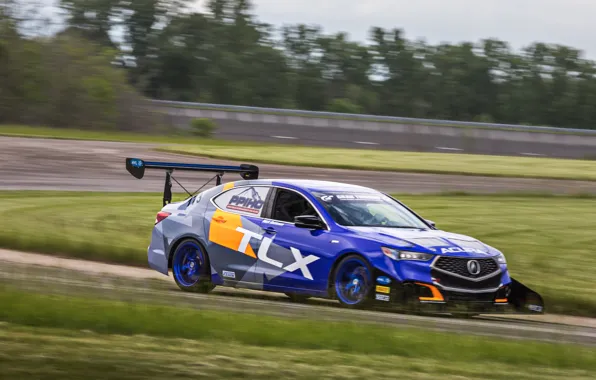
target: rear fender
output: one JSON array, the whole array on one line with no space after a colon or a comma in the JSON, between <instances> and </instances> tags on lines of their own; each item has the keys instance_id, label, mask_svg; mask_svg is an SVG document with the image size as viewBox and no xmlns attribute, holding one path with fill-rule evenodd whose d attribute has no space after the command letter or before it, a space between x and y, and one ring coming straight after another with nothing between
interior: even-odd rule
<instances>
[{"instance_id":1,"label":"rear fender","mask_svg":"<svg viewBox=\"0 0 596 380\"><path fill-rule=\"evenodd\" d=\"M204 241L200 237L195 234L191 233L185 233L176 237L169 245L166 250L168 262L168 268L171 269L172 265L173 254L178 244L183 240L189 238L196 240L201 246L207 255L206 245Z\"/></svg>"},{"instance_id":2,"label":"rear fender","mask_svg":"<svg viewBox=\"0 0 596 380\"><path fill-rule=\"evenodd\" d=\"M511 278L509 299L509 303L519 312L526 313L534 313L543 314L545 307L542 296L537 293L513 278Z\"/></svg>"}]
</instances>

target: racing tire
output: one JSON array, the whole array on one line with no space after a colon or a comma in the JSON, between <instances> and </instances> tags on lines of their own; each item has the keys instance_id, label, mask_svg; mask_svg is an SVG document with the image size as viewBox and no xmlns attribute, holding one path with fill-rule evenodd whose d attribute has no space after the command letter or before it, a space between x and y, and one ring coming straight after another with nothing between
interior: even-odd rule
<instances>
[{"instance_id":1,"label":"racing tire","mask_svg":"<svg viewBox=\"0 0 596 380\"><path fill-rule=\"evenodd\" d=\"M211 281L211 274L208 256L200 244L196 240L188 238L181 241L177 246L172 258L172 269L173 277L178 287L183 291L199 293L207 293L214 289L215 285Z\"/></svg>"},{"instance_id":2,"label":"racing tire","mask_svg":"<svg viewBox=\"0 0 596 380\"><path fill-rule=\"evenodd\" d=\"M365 259L359 255L348 255L340 261L333 272L332 281L332 293L339 302L341 306L348 308L361 308L369 305L371 300L370 296L374 288L372 271L371 267Z\"/></svg>"},{"instance_id":3,"label":"racing tire","mask_svg":"<svg viewBox=\"0 0 596 380\"><path fill-rule=\"evenodd\" d=\"M289 297L292 302L295 302L299 303L304 302L312 297L308 295L307 295L292 293L285 293L286 296Z\"/></svg>"}]
</instances>

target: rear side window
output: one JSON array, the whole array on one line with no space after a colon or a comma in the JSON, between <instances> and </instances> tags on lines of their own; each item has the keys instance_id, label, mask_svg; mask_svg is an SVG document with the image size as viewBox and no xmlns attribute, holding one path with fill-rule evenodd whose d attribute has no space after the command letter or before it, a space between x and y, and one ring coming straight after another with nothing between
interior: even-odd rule
<instances>
[{"instance_id":1,"label":"rear side window","mask_svg":"<svg viewBox=\"0 0 596 380\"><path fill-rule=\"evenodd\" d=\"M265 201L272 187L260 186L252 186L250 187L242 187L233 189L223 193L213 199L216 206L225 211L238 214L250 216L261 216Z\"/></svg>"}]
</instances>

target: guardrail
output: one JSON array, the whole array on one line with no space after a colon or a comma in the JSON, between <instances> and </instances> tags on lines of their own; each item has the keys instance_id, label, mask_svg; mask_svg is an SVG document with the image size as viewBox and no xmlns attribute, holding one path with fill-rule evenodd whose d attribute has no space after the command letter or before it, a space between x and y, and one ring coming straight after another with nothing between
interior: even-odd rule
<instances>
[{"instance_id":1,"label":"guardrail","mask_svg":"<svg viewBox=\"0 0 596 380\"><path fill-rule=\"evenodd\" d=\"M562 128L543 126L531 126L511 124L504 124L431 119L370 115L316 111L244 106L216 104L161 100L151 99L151 103L174 107L203 109L233 112L240 112L275 115L282 116L299 116L324 119L343 119L356 120L366 122L383 122L399 124L415 124L435 126L468 127L482 129L503 130L525 132L536 132L593 135L596 135L596 130L586 129Z\"/></svg>"}]
</instances>

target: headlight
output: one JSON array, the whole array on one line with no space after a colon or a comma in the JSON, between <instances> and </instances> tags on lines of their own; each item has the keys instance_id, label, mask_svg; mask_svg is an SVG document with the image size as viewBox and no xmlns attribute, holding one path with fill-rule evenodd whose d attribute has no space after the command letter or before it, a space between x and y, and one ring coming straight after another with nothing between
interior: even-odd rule
<instances>
[{"instance_id":1,"label":"headlight","mask_svg":"<svg viewBox=\"0 0 596 380\"><path fill-rule=\"evenodd\" d=\"M392 248L382 247L382 250L385 255L390 258L397 261L402 260L428 261L428 260L432 259L434 255L426 253L413 252L409 251L405 251L393 249Z\"/></svg>"},{"instance_id":2,"label":"headlight","mask_svg":"<svg viewBox=\"0 0 596 380\"><path fill-rule=\"evenodd\" d=\"M507 263L506 260L505 256L501 253L500 254L496 256L497 262L500 264L505 264Z\"/></svg>"}]
</instances>

